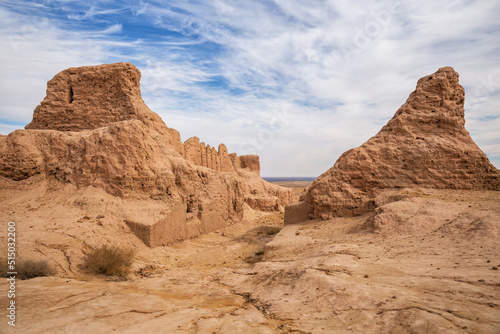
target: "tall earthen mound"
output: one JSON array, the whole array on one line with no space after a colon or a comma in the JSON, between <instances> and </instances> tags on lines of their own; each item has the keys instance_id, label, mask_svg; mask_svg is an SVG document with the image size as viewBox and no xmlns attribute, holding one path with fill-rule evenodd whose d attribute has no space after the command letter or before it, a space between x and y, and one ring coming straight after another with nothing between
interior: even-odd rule
<instances>
[{"instance_id":1,"label":"tall earthen mound","mask_svg":"<svg viewBox=\"0 0 500 334\"><path fill-rule=\"evenodd\" d=\"M459 83L459 74L450 67L443 67L433 74L422 78L418 81L416 89L379 133L360 146L344 153L331 168L314 181L301 198L305 202L310 218L318 218L327 219L332 216L347 216L363 214L375 206L374 198L381 189L415 187L445 189L500 190L500 173L489 161L487 157L473 141L465 127L464 110L465 90Z\"/></svg>"},{"instance_id":2,"label":"tall earthen mound","mask_svg":"<svg viewBox=\"0 0 500 334\"><path fill-rule=\"evenodd\" d=\"M63 131L79 131L107 126L120 121L138 119L149 125L156 123L161 123L160 117L148 109L141 97L140 86L141 73L132 63L116 63L103 66L88 66L68 69L61 72L48 82L46 96L39 106L35 109L33 119L26 127L26 129L49 129Z\"/></svg>"},{"instance_id":3,"label":"tall earthen mound","mask_svg":"<svg viewBox=\"0 0 500 334\"><path fill-rule=\"evenodd\" d=\"M140 71L130 63L117 63L106 65L71 68L60 72L48 84L46 97L35 110L33 120L24 130L17 130L7 136L0 136L0 181L13 187L17 184L36 186L45 182L53 187L71 185L79 189L87 187L104 189L108 194L124 199L142 199L144 204L136 209L138 213L151 201L158 210L147 214L147 219L138 219L142 215L122 216L130 228L149 246L160 245L198 235L227 225L242 219L245 201L255 209L270 210L280 210L293 200L293 191L269 184L260 178L260 169L256 170L255 165L240 164L243 160L258 161L258 157L229 155L225 144L220 144L218 150L202 143L195 137L189 139L183 144L177 131L167 127L160 117L146 106L140 95ZM260 193L260 203L251 202L248 198ZM267 200L276 203L271 209L267 204Z\"/></svg>"}]
</instances>

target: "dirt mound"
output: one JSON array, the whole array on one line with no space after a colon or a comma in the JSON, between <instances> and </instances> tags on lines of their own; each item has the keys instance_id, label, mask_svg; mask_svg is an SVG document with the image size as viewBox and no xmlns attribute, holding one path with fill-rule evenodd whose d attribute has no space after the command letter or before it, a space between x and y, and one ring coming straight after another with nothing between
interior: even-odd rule
<instances>
[{"instance_id":1,"label":"dirt mound","mask_svg":"<svg viewBox=\"0 0 500 334\"><path fill-rule=\"evenodd\" d=\"M376 199L377 207L359 231L366 230L386 236L411 235L415 237L433 234L437 234L443 236L463 239L467 241L474 239L480 240L484 243L495 243L500 233L500 226L497 221L500 210L494 203L499 200L500 193L493 191L414 189L382 192Z\"/></svg>"},{"instance_id":2,"label":"dirt mound","mask_svg":"<svg viewBox=\"0 0 500 334\"><path fill-rule=\"evenodd\" d=\"M39 106L35 109L32 122L27 125L25 129L47 129L63 131L78 131L97 128L110 125L116 122L137 119L148 125L157 125L162 123L161 118L147 107L141 97L140 86L141 73L132 63L115 63L98 66L89 66L67 69L57 74L47 84L46 96Z\"/></svg>"},{"instance_id":3,"label":"dirt mound","mask_svg":"<svg viewBox=\"0 0 500 334\"><path fill-rule=\"evenodd\" d=\"M364 214L375 207L375 198L380 189L415 187L442 189L500 190L500 173L489 161L487 157L473 141L465 128L464 111L465 91L458 81L459 75L450 67L443 67L433 74L420 79L415 90L387 124L383 127L379 133L360 146L344 153L329 170L316 179L301 199L306 202L309 209L310 218L318 218L327 219L332 216L345 216Z\"/></svg>"},{"instance_id":4,"label":"dirt mound","mask_svg":"<svg viewBox=\"0 0 500 334\"><path fill-rule=\"evenodd\" d=\"M184 144L176 130L167 127L160 117L146 106L140 95L140 71L129 63L117 63L107 65L70 68L58 74L48 83L47 96L35 110L33 120L24 130L18 130L6 136L0 137L0 175L5 186L14 187L10 181L24 185L48 182L52 188L69 184L79 189L87 187L100 188L113 195L123 199L140 199L144 201L153 201L160 209L148 219L140 221L123 216L130 228L148 245L153 246L187 238L216 229L242 219L244 201L258 193L263 200L254 203L254 209L280 210L293 199L293 191L269 184L260 178L260 169L256 169L254 164L244 164L240 161L258 161L258 157L230 156L225 145L221 144L218 151L203 143L196 146L199 138L190 139ZM266 203L270 201L276 204L271 207Z\"/></svg>"}]
</instances>

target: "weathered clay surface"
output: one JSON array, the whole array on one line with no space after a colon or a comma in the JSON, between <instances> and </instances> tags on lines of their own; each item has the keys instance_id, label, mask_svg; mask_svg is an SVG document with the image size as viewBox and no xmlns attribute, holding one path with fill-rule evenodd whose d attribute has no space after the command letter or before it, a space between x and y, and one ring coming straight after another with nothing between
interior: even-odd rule
<instances>
[{"instance_id":1,"label":"weathered clay surface","mask_svg":"<svg viewBox=\"0 0 500 334\"><path fill-rule=\"evenodd\" d=\"M240 175L239 168L245 173L246 164L234 167L225 145L221 144L219 150L199 142L197 137L189 139L183 144L177 131L166 126L158 115L151 111L145 104L140 95L140 72L130 63L118 63L107 65L71 68L58 74L48 83L47 96L35 110L33 120L25 129L0 137L0 177L20 182L28 182L34 178L60 185L71 184L78 188L89 187L101 188L113 195L122 198L139 198L162 203L163 208L149 220L141 221L127 219L130 228L149 245L155 246L205 233L242 219L245 196L257 188L267 199L276 201L274 209L278 210L294 199L292 191L266 183L255 169L255 157L250 158L253 175ZM237 160L246 161L244 156L239 158L234 154Z\"/></svg>"},{"instance_id":2,"label":"weathered clay surface","mask_svg":"<svg viewBox=\"0 0 500 334\"><path fill-rule=\"evenodd\" d=\"M35 110L32 122L27 125L25 129L47 129L65 131L80 131L86 129L93 129L109 125L120 121L138 119L150 125L161 122L160 116L150 112L141 97L139 81L141 77L140 71L130 63L116 63L103 66L88 66L76 68L70 68L59 73L47 83L47 96Z\"/></svg>"},{"instance_id":3,"label":"weathered clay surface","mask_svg":"<svg viewBox=\"0 0 500 334\"><path fill-rule=\"evenodd\" d=\"M465 90L459 83L459 75L450 67L443 67L433 74L422 78L418 81L416 89L388 123L383 127L379 133L360 146L344 153L331 168L315 180L301 199L307 203L310 217L326 219L332 216L342 216L362 214L375 207L374 198L379 190L388 188L419 187L442 189L479 189L500 190L500 173L489 161L487 157L473 141L465 128L464 111Z\"/></svg>"},{"instance_id":4,"label":"weathered clay surface","mask_svg":"<svg viewBox=\"0 0 500 334\"><path fill-rule=\"evenodd\" d=\"M125 211L133 221L158 213L155 202L118 198L96 187L72 191L72 184L56 191L33 191L27 184L24 189L11 180L12 187L3 188L0 197L0 229L7 230L7 221L17 222L19 256L25 259L46 259L56 268L57 276L18 281L19 293L16 297L18 316L16 328L0 321L0 333L45 334L64 333L218 333L222 334L347 333L498 333L500 329L500 246L498 239L500 232L500 191L405 189L383 193L375 199L381 209L372 215L311 221L283 226L279 213L265 213L245 208L245 221L170 246L150 248L136 238L120 218L119 211ZM82 259L87 251L104 244L134 248L137 253L128 282L117 282L103 279L82 270ZM0 290L8 291L8 281L1 279ZM0 245L6 243L7 235L0 233ZM366 228L373 228L375 233L366 233Z\"/></svg>"},{"instance_id":5,"label":"weathered clay surface","mask_svg":"<svg viewBox=\"0 0 500 334\"><path fill-rule=\"evenodd\" d=\"M246 169L260 175L260 160L258 156L256 155L250 155L238 156L234 153L233 153L229 155L233 165L234 167L238 169Z\"/></svg>"},{"instance_id":6,"label":"weathered clay surface","mask_svg":"<svg viewBox=\"0 0 500 334\"><path fill-rule=\"evenodd\" d=\"M353 217L336 217L326 221L316 220L287 225L264 247L262 259L251 268L226 272L222 281L239 294L248 296L274 319L287 319L286 332L309 333L495 333L500 329L499 292L497 286L500 281L498 271L500 264L498 237L500 230L500 210L496 202L500 197L499 191L412 189L384 191L375 200L381 204L389 198L392 202L381 206L374 219L374 224L365 221L370 214ZM376 233L366 233L366 228L374 228Z\"/></svg>"},{"instance_id":7,"label":"weathered clay surface","mask_svg":"<svg viewBox=\"0 0 500 334\"><path fill-rule=\"evenodd\" d=\"M227 147L223 144L220 144L217 151L214 147L207 146L202 142L201 144L198 137L192 137L184 142L185 152L185 158L198 166L206 167L215 170L225 172L234 172L235 168L232 163L228 153Z\"/></svg>"},{"instance_id":8,"label":"weathered clay surface","mask_svg":"<svg viewBox=\"0 0 500 334\"><path fill-rule=\"evenodd\" d=\"M284 218L285 224L292 224L301 222L305 221L309 219L307 203L306 203L302 201L302 202L293 203L286 206L285 214Z\"/></svg>"},{"instance_id":9,"label":"weathered clay surface","mask_svg":"<svg viewBox=\"0 0 500 334\"><path fill-rule=\"evenodd\" d=\"M258 176L257 159L233 156L235 172L222 172L191 162L183 156L182 143L177 148L163 140L170 137L163 125L150 127L140 119L132 119L97 128L79 131L39 130L18 131L0 138L0 205L0 229L7 231L7 222L16 221L18 259L46 259L56 270L55 276L18 281L16 328L0 321L0 333L219 333L223 334L246 333L497 333L500 329L499 277L500 191L414 188L382 190L372 198L376 210L363 216L332 218L284 225L278 212L268 213L249 209L253 198L262 198L262 207L272 196L285 203L290 192L263 182ZM103 245L134 248L136 255L128 282L114 282L86 272L83 260L88 251ZM179 231L167 235L187 238L207 231L223 221L224 214L237 223L169 246L150 248L146 244L162 244L161 235L169 229ZM8 281L1 280L0 290L8 292ZM237 214L240 204L244 220L236 221ZM6 244L8 235L0 233L0 244ZM206 145L200 157L208 159ZM157 171L165 171L164 177L157 177ZM293 205L299 210L306 202Z\"/></svg>"}]
</instances>

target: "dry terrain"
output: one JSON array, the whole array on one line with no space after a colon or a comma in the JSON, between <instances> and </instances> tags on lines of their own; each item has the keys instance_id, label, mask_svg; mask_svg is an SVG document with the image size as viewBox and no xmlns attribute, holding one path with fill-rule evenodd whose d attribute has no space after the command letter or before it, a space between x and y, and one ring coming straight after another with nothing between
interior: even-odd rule
<instances>
[{"instance_id":1,"label":"dry terrain","mask_svg":"<svg viewBox=\"0 0 500 334\"><path fill-rule=\"evenodd\" d=\"M291 182L282 187L261 180L259 156L230 154L223 143L216 149L194 137L182 142L179 132L169 127L145 105L140 94L140 71L128 62L66 69L48 82L46 97L35 110L33 120L25 129L0 137L0 231L0 243L6 251L8 222L16 222L16 261L45 260L55 269L53 276L16 281L16 327L9 326L5 315L0 323L0 333L230 333L500 333L500 174L465 130L464 108L465 90L459 83L459 75L449 66L418 80L416 89L381 131L359 147L344 152L334 165L310 184ZM86 263L101 247L118 247L126 254L135 254L130 274L122 270L115 276L95 275ZM4 278L0 284L0 307L7 314L9 284ZM5 252L0 261L5 265Z\"/></svg>"},{"instance_id":2,"label":"dry terrain","mask_svg":"<svg viewBox=\"0 0 500 334\"><path fill-rule=\"evenodd\" d=\"M127 229L127 225L106 214L99 221L95 218L99 208L116 205L108 194L104 206L94 202L96 194L79 194L80 202L65 206L51 205L51 198L42 201L34 195L12 190L2 193L1 224L9 220L17 221L20 255L27 257L49 257L57 270L57 276L18 281L18 315L16 328L8 327L4 319L0 324L0 333L342 333L346 332L395 333L500 333L500 246L499 242L500 193L493 191L457 191L451 190L403 189L380 195L375 213L356 217L309 221L304 223L284 226L281 214L257 212L246 206L244 221L171 246L147 248ZM135 247L137 254L133 273L128 281L116 281L91 275L81 268L82 251L99 242ZM0 286L3 301L8 286L4 280Z\"/></svg>"}]
</instances>

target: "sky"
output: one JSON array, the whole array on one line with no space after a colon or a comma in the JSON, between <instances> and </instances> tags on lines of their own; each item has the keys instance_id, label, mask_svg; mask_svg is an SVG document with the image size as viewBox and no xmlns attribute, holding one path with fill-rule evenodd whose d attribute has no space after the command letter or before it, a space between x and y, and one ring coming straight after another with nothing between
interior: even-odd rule
<instances>
[{"instance_id":1,"label":"sky","mask_svg":"<svg viewBox=\"0 0 500 334\"><path fill-rule=\"evenodd\" d=\"M5 135L31 122L34 108L44 99L47 81L65 68L117 62L132 62L142 72L141 89L144 102L162 118L167 125L179 131L183 141L194 135L214 147L224 142L231 153L260 155L262 176L318 176L330 168L344 151L360 145L378 132L414 90L418 79L445 66L454 66L466 91L465 113L466 129L495 166L500 169L500 9L499 0L451 0L447 1L413 0L348 1L344 0L197 0L145 1L0 0L0 133Z\"/></svg>"}]
</instances>

